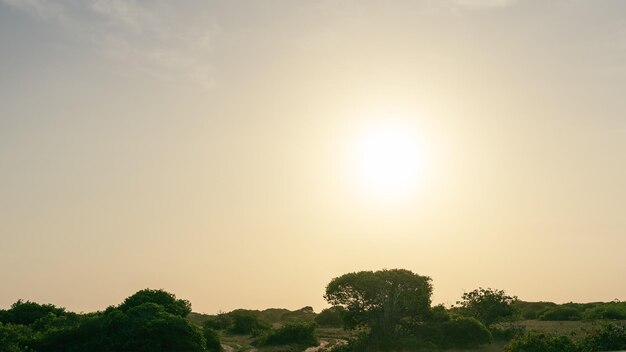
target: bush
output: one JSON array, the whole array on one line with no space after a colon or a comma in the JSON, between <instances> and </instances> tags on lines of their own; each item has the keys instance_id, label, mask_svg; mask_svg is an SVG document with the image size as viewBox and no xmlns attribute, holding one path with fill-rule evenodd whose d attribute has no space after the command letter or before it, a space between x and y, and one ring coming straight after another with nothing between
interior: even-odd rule
<instances>
[{"instance_id":1,"label":"bush","mask_svg":"<svg viewBox=\"0 0 626 352\"><path fill-rule=\"evenodd\" d=\"M313 346L317 345L317 339L314 332L315 328L314 324L298 322L294 322L292 323L288 323L280 328L271 330L257 340L257 344L262 345L270 346L283 345L287 345L291 344L305 346Z\"/></svg>"},{"instance_id":2,"label":"bush","mask_svg":"<svg viewBox=\"0 0 626 352\"><path fill-rule=\"evenodd\" d=\"M249 312L236 310L228 314L232 320L232 324L228 330L231 334L241 334L258 335L264 331L270 328L269 324L261 320L257 317Z\"/></svg>"},{"instance_id":3,"label":"bush","mask_svg":"<svg viewBox=\"0 0 626 352\"><path fill-rule=\"evenodd\" d=\"M32 332L28 327L21 325L4 324L0 321L0 351L5 352L14 352L31 351L26 347L28 342L31 338Z\"/></svg>"},{"instance_id":4,"label":"bush","mask_svg":"<svg viewBox=\"0 0 626 352\"><path fill-rule=\"evenodd\" d=\"M548 334L533 332L532 331L514 339L504 348L504 352L577 352L577 346L570 339L565 336L557 336Z\"/></svg>"},{"instance_id":5,"label":"bush","mask_svg":"<svg viewBox=\"0 0 626 352\"><path fill-rule=\"evenodd\" d=\"M201 323L204 328L209 328L215 330L225 330L231 327L232 323L232 319L229 315L224 313L220 313L219 315L207 317L209 318Z\"/></svg>"},{"instance_id":6,"label":"bush","mask_svg":"<svg viewBox=\"0 0 626 352\"><path fill-rule=\"evenodd\" d=\"M338 306L334 306L323 310L314 318L315 323L322 327L343 327L343 321L342 316L345 312L345 308Z\"/></svg>"},{"instance_id":7,"label":"bush","mask_svg":"<svg viewBox=\"0 0 626 352\"><path fill-rule=\"evenodd\" d=\"M185 317L191 312L191 304L188 300L177 299L175 295L163 290L145 289L139 291L125 299L123 303L119 305L119 309L125 312L133 308L141 305L145 303L153 303L162 307L167 312L174 315Z\"/></svg>"},{"instance_id":8,"label":"bush","mask_svg":"<svg viewBox=\"0 0 626 352\"><path fill-rule=\"evenodd\" d=\"M522 335L525 333L525 329L523 326L510 324L512 325L500 326L492 327L490 331L494 340L506 341L510 340L516 336Z\"/></svg>"},{"instance_id":9,"label":"bush","mask_svg":"<svg viewBox=\"0 0 626 352\"><path fill-rule=\"evenodd\" d=\"M582 319L582 314L578 309L573 307L568 307L560 306L558 307L550 308L542 314L539 318L540 320L549 321L574 321Z\"/></svg>"},{"instance_id":10,"label":"bush","mask_svg":"<svg viewBox=\"0 0 626 352\"><path fill-rule=\"evenodd\" d=\"M616 305L602 305L595 307L591 308L585 311L584 316L585 320L626 320L626 310Z\"/></svg>"},{"instance_id":11,"label":"bush","mask_svg":"<svg viewBox=\"0 0 626 352\"><path fill-rule=\"evenodd\" d=\"M10 309L2 312L3 313L0 317L0 322L7 324L28 325L33 324L39 320L44 318L57 317L67 315L64 308L58 308L53 305L47 304L40 304L33 302L19 300L13 304Z\"/></svg>"},{"instance_id":12,"label":"bush","mask_svg":"<svg viewBox=\"0 0 626 352\"><path fill-rule=\"evenodd\" d=\"M547 310L557 306L557 304L550 302L532 302L518 301L513 303L513 306L519 311L522 318L528 320L532 320L536 319Z\"/></svg>"},{"instance_id":13,"label":"bush","mask_svg":"<svg viewBox=\"0 0 626 352\"><path fill-rule=\"evenodd\" d=\"M626 349L626 326L614 324L604 324L599 328L594 330L580 341L580 351L583 352L608 351L622 350Z\"/></svg>"},{"instance_id":14,"label":"bush","mask_svg":"<svg viewBox=\"0 0 626 352\"><path fill-rule=\"evenodd\" d=\"M506 295L506 291L489 288L485 289L481 287L477 289L463 294L462 300L457 302L458 308L458 312L463 316L475 318L489 328L496 323L512 321L517 318L518 311L515 305L518 297Z\"/></svg>"},{"instance_id":15,"label":"bush","mask_svg":"<svg viewBox=\"0 0 626 352\"><path fill-rule=\"evenodd\" d=\"M117 307L109 307L106 311L86 317L75 327L63 329L52 329L45 332L38 338L33 341L32 348L37 351L58 351L71 352L94 351L131 351L135 352L162 351L206 351L205 340L201 330L182 316L167 311L168 303L164 301L165 307L149 300L138 305L126 306L127 311Z\"/></svg>"},{"instance_id":16,"label":"bush","mask_svg":"<svg viewBox=\"0 0 626 352\"><path fill-rule=\"evenodd\" d=\"M492 336L488 329L481 323L477 320L473 318L460 317L443 323L441 325L443 335L446 339L445 343L447 347L462 348L472 348L484 344L489 344L492 340Z\"/></svg>"},{"instance_id":17,"label":"bush","mask_svg":"<svg viewBox=\"0 0 626 352\"><path fill-rule=\"evenodd\" d=\"M205 326L203 329L203 335L205 339L206 343L207 350L211 352L219 352L223 351L223 349L221 345L218 333L214 330Z\"/></svg>"}]
</instances>

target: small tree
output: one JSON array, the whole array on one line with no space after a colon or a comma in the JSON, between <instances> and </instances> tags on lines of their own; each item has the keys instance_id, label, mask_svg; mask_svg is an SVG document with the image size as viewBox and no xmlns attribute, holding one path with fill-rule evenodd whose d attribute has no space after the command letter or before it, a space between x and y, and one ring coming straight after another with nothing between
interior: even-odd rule
<instances>
[{"instance_id":1,"label":"small tree","mask_svg":"<svg viewBox=\"0 0 626 352\"><path fill-rule=\"evenodd\" d=\"M513 320L517 315L517 311L512 304L517 301L517 297L513 296L509 296L502 290L498 290L489 288L485 289L481 287L470 292L464 293L461 301L457 302L461 315L475 318L489 328L494 324L501 322Z\"/></svg>"}]
</instances>

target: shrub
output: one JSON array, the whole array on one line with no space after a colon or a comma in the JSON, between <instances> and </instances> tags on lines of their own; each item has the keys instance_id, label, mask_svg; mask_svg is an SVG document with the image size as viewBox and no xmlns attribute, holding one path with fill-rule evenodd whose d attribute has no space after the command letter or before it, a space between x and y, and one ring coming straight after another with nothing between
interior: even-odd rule
<instances>
[{"instance_id":1,"label":"shrub","mask_svg":"<svg viewBox=\"0 0 626 352\"><path fill-rule=\"evenodd\" d=\"M317 345L317 340L314 332L315 328L314 324L299 322L291 322L293 323L288 323L277 329L273 329L258 339L256 344L272 346L279 345L287 345L291 344L305 346L313 346Z\"/></svg>"},{"instance_id":2,"label":"shrub","mask_svg":"<svg viewBox=\"0 0 626 352\"><path fill-rule=\"evenodd\" d=\"M264 331L270 328L269 324L261 320L257 317L249 312L243 311L234 311L228 314L232 320L232 324L229 329L229 332L233 334L245 334L258 335Z\"/></svg>"},{"instance_id":3,"label":"shrub","mask_svg":"<svg viewBox=\"0 0 626 352\"><path fill-rule=\"evenodd\" d=\"M504 349L505 352L577 352L577 346L567 336L558 336L531 331L519 337L512 340Z\"/></svg>"},{"instance_id":4,"label":"shrub","mask_svg":"<svg viewBox=\"0 0 626 352\"><path fill-rule=\"evenodd\" d=\"M441 324L442 332L446 340L445 343L448 347L463 348L472 348L484 344L490 343L493 340L491 334L485 326L477 320L473 318L460 317L456 319L450 320Z\"/></svg>"},{"instance_id":5,"label":"shrub","mask_svg":"<svg viewBox=\"0 0 626 352\"><path fill-rule=\"evenodd\" d=\"M43 318L56 317L67 315L64 308L58 308L50 304L40 304L33 302L19 300L13 304L9 310L3 311L0 322L7 324L30 325Z\"/></svg>"},{"instance_id":6,"label":"shrub","mask_svg":"<svg viewBox=\"0 0 626 352\"><path fill-rule=\"evenodd\" d=\"M188 300L177 299L175 295L160 289L156 290L152 289L145 289L139 291L125 299L123 303L119 305L119 309L125 312L133 308L141 305L145 303L153 303L162 307L167 312L174 315L185 317L191 312L191 304Z\"/></svg>"},{"instance_id":7,"label":"shrub","mask_svg":"<svg viewBox=\"0 0 626 352\"><path fill-rule=\"evenodd\" d=\"M218 333L214 330L205 326L203 328L203 335L205 339L208 351L213 352L219 352L223 351L223 349L221 345Z\"/></svg>"},{"instance_id":8,"label":"shrub","mask_svg":"<svg viewBox=\"0 0 626 352\"><path fill-rule=\"evenodd\" d=\"M585 311L584 316L585 320L626 320L626 309L622 309L616 305L601 305L589 309Z\"/></svg>"},{"instance_id":9,"label":"shrub","mask_svg":"<svg viewBox=\"0 0 626 352\"><path fill-rule=\"evenodd\" d=\"M539 316L544 312L549 309L557 306L557 304L550 302L533 302L517 301L512 304L521 314L520 314L523 319L530 320L538 319Z\"/></svg>"},{"instance_id":10,"label":"shrub","mask_svg":"<svg viewBox=\"0 0 626 352\"><path fill-rule=\"evenodd\" d=\"M21 325L4 324L0 321L0 351L5 352L15 352L30 351L27 347L28 342L31 338L32 332L28 327Z\"/></svg>"},{"instance_id":11,"label":"shrub","mask_svg":"<svg viewBox=\"0 0 626 352\"><path fill-rule=\"evenodd\" d=\"M594 330L580 341L580 350L583 352L608 351L622 350L626 349L626 326L614 324L604 324L599 328Z\"/></svg>"},{"instance_id":12,"label":"shrub","mask_svg":"<svg viewBox=\"0 0 626 352\"><path fill-rule=\"evenodd\" d=\"M550 308L542 314L539 318L540 320L549 321L573 321L582 319L582 314L578 309L573 307L568 307L560 306L558 307Z\"/></svg>"},{"instance_id":13,"label":"shrub","mask_svg":"<svg viewBox=\"0 0 626 352\"><path fill-rule=\"evenodd\" d=\"M201 323L203 327L212 329L217 330L225 330L229 328L232 324L232 319L229 315L224 313L219 314L214 316L207 317L209 318Z\"/></svg>"},{"instance_id":14,"label":"shrub","mask_svg":"<svg viewBox=\"0 0 626 352\"><path fill-rule=\"evenodd\" d=\"M345 308L338 306L334 306L323 310L316 316L314 321L320 326L325 327L343 327L343 321L342 316L345 312Z\"/></svg>"}]
</instances>

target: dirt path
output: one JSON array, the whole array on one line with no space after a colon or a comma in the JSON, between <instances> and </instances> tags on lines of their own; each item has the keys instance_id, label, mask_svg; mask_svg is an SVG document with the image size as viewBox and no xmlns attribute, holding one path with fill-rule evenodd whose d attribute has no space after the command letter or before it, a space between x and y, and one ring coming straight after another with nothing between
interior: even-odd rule
<instances>
[{"instance_id":1,"label":"dirt path","mask_svg":"<svg viewBox=\"0 0 626 352\"><path fill-rule=\"evenodd\" d=\"M311 347L307 348L304 352L317 352L321 349L328 345L328 341L324 340L320 340L320 344L319 346Z\"/></svg>"},{"instance_id":2,"label":"dirt path","mask_svg":"<svg viewBox=\"0 0 626 352\"><path fill-rule=\"evenodd\" d=\"M220 345L222 346L224 352L234 352L234 348L230 346L224 344Z\"/></svg>"}]
</instances>

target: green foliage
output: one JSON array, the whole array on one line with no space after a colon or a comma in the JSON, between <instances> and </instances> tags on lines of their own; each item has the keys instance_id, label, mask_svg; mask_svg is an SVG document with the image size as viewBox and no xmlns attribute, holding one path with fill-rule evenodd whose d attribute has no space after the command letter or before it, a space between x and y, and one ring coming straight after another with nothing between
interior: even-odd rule
<instances>
[{"instance_id":1,"label":"green foliage","mask_svg":"<svg viewBox=\"0 0 626 352\"><path fill-rule=\"evenodd\" d=\"M322 327L343 327L343 315L345 312L345 308L341 306L335 306L322 310L315 318L315 323Z\"/></svg>"},{"instance_id":2,"label":"green foliage","mask_svg":"<svg viewBox=\"0 0 626 352\"><path fill-rule=\"evenodd\" d=\"M614 324L604 324L599 328L595 329L586 336L580 341L580 351L583 352L608 351L626 350L626 326Z\"/></svg>"},{"instance_id":3,"label":"green foliage","mask_svg":"<svg viewBox=\"0 0 626 352\"><path fill-rule=\"evenodd\" d=\"M428 313L426 321L430 322L439 323L445 322L450 320L451 319L450 314L444 305L440 304L431 308Z\"/></svg>"},{"instance_id":4,"label":"green foliage","mask_svg":"<svg viewBox=\"0 0 626 352\"><path fill-rule=\"evenodd\" d=\"M110 332L113 335L125 337L115 343L115 350L132 351L205 351L205 344L204 339L199 329L188 322L184 317L167 312L166 307L151 302L147 302L129 309L124 318L120 321L120 325L113 328ZM129 335L133 337L124 338Z\"/></svg>"},{"instance_id":5,"label":"green foliage","mask_svg":"<svg viewBox=\"0 0 626 352\"><path fill-rule=\"evenodd\" d=\"M526 331L525 327L520 325L510 324L503 324L499 325L492 326L490 330L493 340L504 341L509 341L516 336L523 335Z\"/></svg>"},{"instance_id":6,"label":"green foliage","mask_svg":"<svg viewBox=\"0 0 626 352\"><path fill-rule=\"evenodd\" d=\"M572 340L565 336L557 336L549 334L539 333L531 331L514 339L505 347L504 352L576 352L578 351L577 347Z\"/></svg>"},{"instance_id":7,"label":"green foliage","mask_svg":"<svg viewBox=\"0 0 626 352\"><path fill-rule=\"evenodd\" d=\"M197 324L216 330L224 330L234 334L252 334L254 330L258 333L268 329L270 325L277 324L282 324L290 322L313 322L316 316L312 307L308 306L292 311L286 309L274 308L266 309L261 311L257 310L238 309L228 313L222 313L215 315L209 315L194 313L189 314L188 319Z\"/></svg>"},{"instance_id":8,"label":"green foliage","mask_svg":"<svg viewBox=\"0 0 626 352\"><path fill-rule=\"evenodd\" d=\"M538 319L548 321L575 321L583 319L591 321L598 320L626 320L626 302L620 302L616 300L612 302L598 302L581 304L579 303L567 303L560 305L550 302L529 302L517 301L512 304L519 311L522 318L528 320Z\"/></svg>"},{"instance_id":9,"label":"green foliage","mask_svg":"<svg viewBox=\"0 0 626 352\"><path fill-rule=\"evenodd\" d=\"M205 326L204 328L203 326L203 334L205 341L207 349L210 352L219 352L223 351L218 333L214 330Z\"/></svg>"},{"instance_id":10,"label":"green foliage","mask_svg":"<svg viewBox=\"0 0 626 352\"><path fill-rule=\"evenodd\" d=\"M552 302L527 302L517 300L519 301L512 302L512 306L519 311L522 318L526 320L533 320L538 319L540 315L550 308L558 306L557 304Z\"/></svg>"},{"instance_id":11,"label":"green foliage","mask_svg":"<svg viewBox=\"0 0 626 352\"><path fill-rule=\"evenodd\" d=\"M264 331L270 328L269 324L261 320L256 316L247 311L243 310L236 310L229 313L232 323L228 330L232 334L245 334L258 335Z\"/></svg>"},{"instance_id":12,"label":"green foliage","mask_svg":"<svg viewBox=\"0 0 626 352\"><path fill-rule=\"evenodd\" d=\"M325 299L331 304L345 307L344 323L347 328L369 327L372 340L381 345L388 344L393 338L403 319L425 320L430 308L430 302L432 291L431 278L415 274L410 271L401 269L392 269L394 270L366 271L346 274L333 279L326 288Z\"/></svg>"},{"instance_id":13,"label":"green foliage","mask_svg":"<svg viewBox=\"0 0 626 352\"><path fill-rule=\"evenodd\" d=\"M119 309L123 311L128 311L128 310L146 303L153 303L159 305L167 312L174 315L185 317L191 312L191 306L190 302L186 300L176 299L175 295L163 290L144 289L125 299L123 303L119 305Z\"/></svg>"},{"instance_id":14,"label":"green foliage","mask_svg":"<svg viewBox=\"0 0 626 352\"><path fill-rule=\"evenodd\" d=\"M582 314L580 310L575 307L569 306L558 306L549 309L542 314L539 318L540 320L549 321L574 321L582 319Z\"/></svg>"},{"instance_id":15,"label":"green foliage","mask_svg":"<svg viewBox=\"0 0 626 352\"><path fill-rule=\"evenodd\" d=\"M599 304L586 310L583 315L584 320L626 320L626 302L612 302L608 303Z\"/></svg>"},{"instance_id":16,"label":"green foliage","mask_svg":"<svg viewBox=\"0 0 626 352\"><path fill-rule=\"evenodd\" d=\"M284 314L280 316L279 322L312 322L315 320L316 316L315 312L314 312L312 307L308 306L304 307L294 311L288 311L284 313ZM261 317L262 320L266 320Z\"/></svg>"},{"instance_id":17,"label":"green foliage","mask_svg":"<svg viewBox=\"0 0 626 352\"><path fill-rule=\"evenodd\" d=\"M28 347L28 343L32 338L32 331L29 327L22 325L4 324L0 322L0 352L22 352L33 351Z\"/></svg>"},{"instance_id":18,"label":"green foliage","mask_svg":"<svg viewBox=\"0 0 626 352\"><path fill-rule=\"evenodd\" d=\"M517 297L513 296L509 296L502 290L477 288L477 289L463 294L462 300L457 302L459 306L459 311L463 316L475 318L489 328L494 324L507 321L511 321L515 319L517 315L517 311L512 303L517 302Z\"/></svg>"},{"instance_id":19,"label":"green foliage","mask_svg":"<svg viewBox=\"0 0 626 352\"><path fill-rule=\"evenodd\" d=\"M270 330L259 338L257 344L264 346L291 345L290 344L303 346L304 347L317 345L317 339L315 335L315 324L299 322L291 322L293 323L288 323L277 329Z\"/></svg>"},{"instance_id":20,"label":"green foliage","mask_svg":"<svg viewBox=\"0 0 626 352\"><path fill-rule=\"evenodd\" d=\"M173 295L163 291L143 290L125 300L123 304L117 307L110 307L101 313L86 316L75 326L68 328L47 330L39 337L31 341L31 345L34 350L42 352L49 351L79 352L84 351L100 351L104 352L123 351L143 352L154 351L206 351L206 343L202 331L182 316L185 309L180 308L188 305L188 301L176 300ZM174 299L161 299L167 296Z\"/></svg>"},{"instance_id":21,"label":"green foliage","mask_svg":"<svg viewBox=\"0 0 626 352\"><path fill-rule=\"evenodd\" d=\"M202 327L217 330L226 330L233 324L231 316L225 313L221 313L217 315L210 316L202 322Z\"/></svg>"},{"instance_id":22,"label":"green foliage","mask_svg":"<svg viewBox=\"0 0 626 352\"><path fill-rule=\"evenodd\" d=\"M472 348L477 347L480 345L491 343L492 339L492 336L489 330L479 321L473 318L461 317L444 322L441 326L442 332L445 337L445 344L447 347L462 348Z\"/></svg>"},{"instance_id":23,"label":"green foliage","mask_svg":"<svg viewBox=\"0 0 626 352\"><path fill-rule=\"evenodd\" d=\"M3 311L0 317L0 322L7 324L32 325L39 320L44 318L57 317L66 315L65 309L56 307L50 304L40 304L33 302L19 300L13 304L9 310Z\"/></svg>"}]
</instances>

